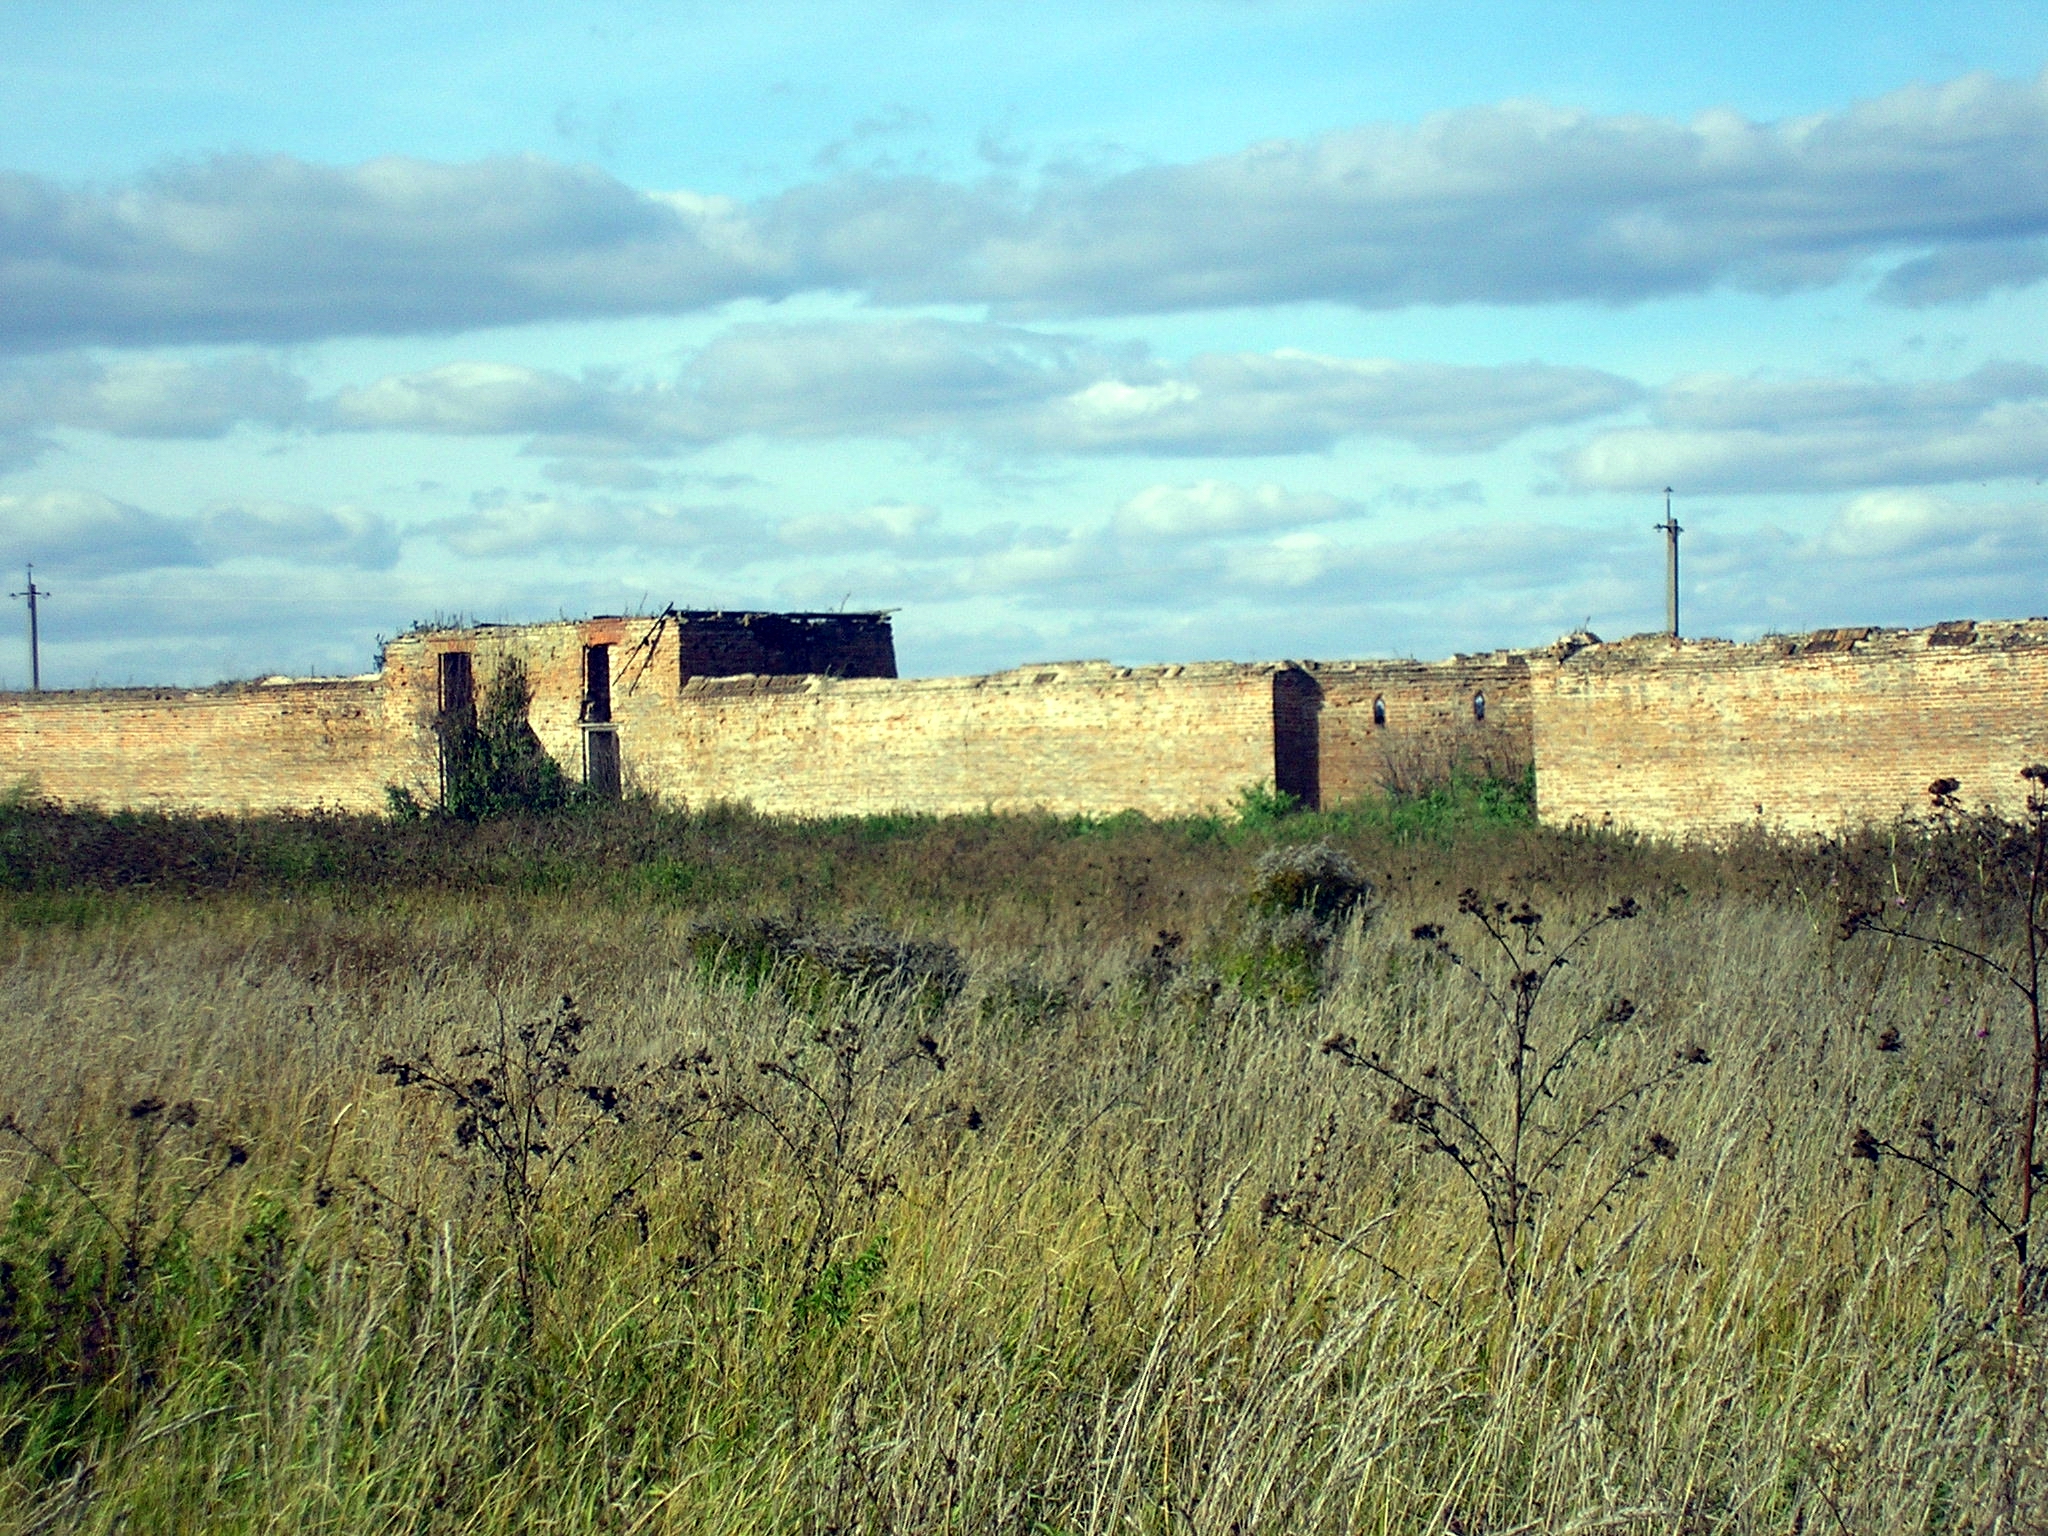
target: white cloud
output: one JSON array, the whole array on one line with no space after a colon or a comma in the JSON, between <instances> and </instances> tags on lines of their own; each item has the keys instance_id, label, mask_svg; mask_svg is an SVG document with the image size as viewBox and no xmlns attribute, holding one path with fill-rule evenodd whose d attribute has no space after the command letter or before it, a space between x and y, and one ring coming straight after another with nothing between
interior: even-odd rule
<instances>
[{"instance_id":1,"label":"white cloud","mask_svg":"<svg viewBox=\"0 0 2048 1536\"><path fill-rule=\"evenodd\" d=\"M1332 357L1302 352L1199 354L1179 365L1158 361L1140 344L1114 346L1014 327L917 319L885 322L736 326L712 340L669 382L625 384L498 364L456 363L347 390L316 409L333 429L465 434L535 434L537 448L583 457L600 450L659 453L752 435L799 440L864 437L963 442L1006 453L1193 456L1319 452L1346 438L1388 438L1443 452L1490 448L1525 432L1611 414L1639 398L1637 385L1599 370L1530 363L1491 367Z\"/></svg>"},{"instance_id":2,"label":"white cloud","mask_svg":"<svg viewBox=\"0 0 2048 1536\"><path fill-rule=\"evenodd\" d=\"M458 555L473 558L523 558L548 553L602 555L628 549L650 552L704 552L748 538L748 518L733 508L601 500L577 501L545 496L489 498L471 512L430 524L427 530Z\"/></svg>"},{"instance_id":3,"label":"white cloud","mask_svg":"<svg viewBox=\"0 0 2048 1536\"><path fill-rule=\"evenodd\" d=\"M95 577L174 567L206 567L253 559L313 567L387 570L399 556L398 532L382 516L353 508L328 509L269 502L215 505L194 518L155 513L90 491L62 490L25 495L0 495L0 562L12 567L33 561L38 567Z\"/></svg>"},{"instance_id":4,"label":"white cloud","mask_svg":"<svg viewBox=\"0 0 2048 1536\"><path fill-rule=\"evenodd\" d=\"M1913 86L1839 112L1764 124L1719 110L1684 123L1644 116L1603 116L1524 101L1441 114L1414 126L1379 125L1260 145L1210 160L1050 186L993 236L980 236L942 281L946 292L1032 311L1119 313L1330 299L1370 307L1477 302L1522 304L1591 299L1617 303L1731 285L1770 291L1832 284L1872 254L1961 250L2048 232L2048 77L2013 83L1975 74L1937 86ZM932 293L932 268L926 263L866 281L885 298Z\"/></svg>"},{"instance_id":5,"label":"white cloud","mask_svg":"<svg viewBox=\"0 0 2048 1536\"><path fill-rule=\"evenodd\" d=\"M545 320L700 311L735 298L836 290L884 303L980 302L1019 313L1129 314L1316 300L1357 305L1622 303L1731 285L1770 292L1832 284L1872 259L1897 262L1880 293L1906 304L1953 301L2048 274L2048 76L2016 81L1972 75L1897 91L1835 112L1765 123L1720 110L1689 120L1597 114L1522 100L1253 146L1211 159L1107 175L1051 170L1034 182L841 172L751 203L684 190L637 190L595 169L525 156L450 165L396 157L331 168L281 156L226 156L170 166L121 187L70 188L20 174L0 178L0 346L21 349L432 333Z\"/></svg>"},{"instance_id":6,"label":"white cloud","mask_svg":"<svg viewBox=\"0 0 2048 1536\"><path fill-rule=\"evenodd\" d=\"M280 502L217 503L196 519L196 540L211 564L250 557L307 566L325 566L364 570L387 570L397 563L400 551L399 533L385 517L353 507L323 508Z\"/></svg>"},{"instance_id":7,"label":"white cloud","mask_svg":"<svg viewBox=\"0 0 2048 1536\"><path fill-rule=\"evenodd\" d=\"M302 420L307 392L305 382L268 359L251 353L210 360L153 356L101 360L82 354L69 354L0 366L0 463L29 461L49 445L45 433L60 428L91 430L129 438L215 438L248 421L284 428Z\"/></svg>"},{"instance_id":8,"label":"white cloud","mask_svg":"<svg viewBox=\"0 0 2048 1536\"><path fill-rule=\"evenodd\" d=\"M93 492L51 491L27 495L0 494L0 560L8 569L33 562L37 567L93 575L204 563L190 522L153 513Z\"/></svg>"},{"instance_id":9,"label":"white cloud","mask_svg":"<svg viewBox=\"0 0 2048 1536\"><path fill-rule=\"evenodd\" d=\"M1201 537L1286 529L1363 515L1363 505L1324 493L1297 493L1268 482L1251 488L1212 479L1186 485L1154 485L1135 494L1116 513L1111 523L1118 533L1147 539Z\"/></svg>"},{"instance_id":10,"label":"white cloud","mask_svg":"<svg viewBox=\"0 0 2048 1536\"><path fill-rule=\"evenodd\" d=\"M845 515L819 514L787 518L774 529L777 542L790 549L807 552L832 552L928 546L936 530L939 514L931 507L912 503L882 502Z\"/></svg>"},{"instance_id":11,"label":"white cloud","mask_svg":"<svg viewBox=\"0 0 2048 1536\"><path fill-rule=\"evenodd\" d=\"M1567 484L1580 489L1651 491L1669 483L1690 492L1751 492L1942 484L2048 473L2048 367L1994 362L1958 379L1899 383L1822 377L1760 378L1702 375L1681 379L1652 398L1653 425L1605 431L1558 459Z\"/></svg>"},{"instance_id":12,"label":"white cloud","mask_svg":"<svg viewBox=\"0 0 2048 1536\"><path fill-rule=\"evenodd\" d=\"M326 421L336 428L355 430L390 430L458 435L489 434L535 429L544 423L557 431L583 407L591 392L566 377L516 365L481 362L455 362L418 373L386 377L366 387L342 389L325 407Z\"/></svg>"},{"instance_id":13,"label":"white cloud","mask_svg":"<svg viewBox=\"0 0 2048 1536\"><path fill-rule=\"evenodd\" d=\"M72 191L24 174L0 177L0 343L21 347L238 340L290 340L341 335L422 333L534 320L695 309L735 296L786 291L775 255L759 247L743 214L718 198L648 195L595 170L526 156L451 165L393 156L338 169L280 156L243 155L173 165L124 187Z\"/></svg>"},{"instance_id":14,"label":"white cloud","mask_svg":"<svg viewBox=\"0 0 2048 1536\"><path fill-rule=\"evenodd\" d=\"M1815 561L1847 562L1896 568L1896 576L1923 580L1938 576L2036 568L2048 564L2048 504L1961 502L1924 492L1887 490L1862 494L1842 504L1808 547Z\"/></svg>"}]
</instances>

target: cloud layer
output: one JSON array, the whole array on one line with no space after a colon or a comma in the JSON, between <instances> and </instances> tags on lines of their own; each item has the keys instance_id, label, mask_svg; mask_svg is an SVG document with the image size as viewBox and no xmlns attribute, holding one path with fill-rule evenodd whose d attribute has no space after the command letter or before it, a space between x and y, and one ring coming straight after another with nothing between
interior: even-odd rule
<instances>
[{"instance_id":1,"label":"cloud layer","mask_svg":"<svg viewBox=\"0 0 2048 1536\"><path fill-rule=\"evenodd\" d=\"M1446 452L1490 448L1528 431L1614 413L1639 398L1637 385L1601 370L1532 363L1497 367L1330 357L1298 351L1200 354L1179 365L1154 360L1141 345L1112 348L1070 337L997 325L907 319L893 322L737 326L710 342L670 383L633 386L507 366L460 363L341 392L322 412L339 429L531 435L560 450L659 451L753 435L786 439L865 437L957 439L1002 450L1067 454L1254 455L1320 451L1347 437L1378 437Z\"/></svg>"},{"instance_id":2,"label":"cloud layer","mask_svg":"<svg viewBox=\"0 0 2048 1536\"><path fill-rule=\"evenodd\" d=\"M74 189L21 173L0 178L0 348L29 349L441 332L544 320L697 311L733 299L836 289L892 304L979 303L1019 313L1128 314L1315 300L1381 308L1415 304L1627 302L1730 285L1772 292L1834 283L1873 257L1895 262L1882 292L1899 303L1951 302L2048 276L2048 76L2016 82L1978 75L1893 92L1835 113L1762 124L1722 110L1685 122L1513 102L1251 147L1202 161L1103 175L1053 170L1030 182L841 173L754 202L633 188L596 169L527 156L454 164L395 157L335 168L279 156L225 156L168 167L125 186Z\"/></svg>"},{"instance_id":3,"label":"cloud layer","mask_svg":"<svg viewBox=\"0 0 2048 1536\"><path fill-rule=\"evenodd\" d=\"M1998 361L1957 379L1904 382L1819 377L1743 378L1717 374L1689 376L1658 392L1651 401L1652 425L1603 432L1559 460L1567 484L1576 489L1649 492L1670 483L1691 493L1793 491L1953 483L2048 474L2048 367Z\"/></svg>"},{"instance_id":4,"label":"cloud layer","mask_svg":"<svg viewBox=\"0 0 2048 1536\"><path fill-rule=\"evenodd\" d=\"M157 513L89 491L63 490L24 495L0 493L0 563L13 568L32 560L39 568L97 577L176 567L209 567L239 560L272 560L300 566L372 570L389 569L399 557L399 536L389 522L377 514L347 507L329 509L274 502L219 503L190 518Z\"/></svg>"},{"instance_id":5,"label":"cloud layer","mask_svg":"<svg viewBox=\"0 0 2048 1536\"><path fill-rule=\"evenodd\" d=\"M861 437L949 441L1007 454L1207 456L1315 453L1348 438L1392 439L1442 453L1491 448L1531 430L1593 419L1632 405L1642 393L1634 383L1597 369L1528 363L1494 367L1325 356L1301 351L1199 354L1177 365L1156 359L1139 343L1117 346L1008 326L917 320L733 327L712 340L666 381L633 383L496 362L457 361L312 398L304 382L256 353L200 362L147 358L106 363L75 353L0 368L0 452L21 463L37 455L55 428L94 429L128 437L215 437L244 422L317 431L530 437L538 451L569 457L667 454L748 436L815 441Z\"/></svg>"}]
</instances>

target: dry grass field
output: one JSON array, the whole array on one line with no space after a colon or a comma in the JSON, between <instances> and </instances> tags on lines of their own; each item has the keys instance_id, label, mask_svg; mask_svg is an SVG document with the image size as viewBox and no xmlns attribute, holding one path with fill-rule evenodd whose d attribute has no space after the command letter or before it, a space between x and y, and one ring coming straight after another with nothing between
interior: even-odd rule
<instances>
[{"instance_id":1,"label":"dry grass field","mask_svg":"<svg viewBox=\"0 0 2048 1536\"><path fill-rule=\"evenodd\" d=\"M2017 1304L2015 1151L2033 1064L2024 999L1970 956L1874 931L1842 937L1845 910L2011 960L2026 952L2026 893L1978 827L1894 829L1845 847L1676 850L1544 832L1468 805L1461 815L1264 818L1172 826L979 821L773 825L730 814L665 819L630 807L565 828L187 823L6 811L0 1000L0 1530L24 1531L905 1532L2018 1532L2048 1529L2048 1341Z\"/></svg>"}]
</instances>

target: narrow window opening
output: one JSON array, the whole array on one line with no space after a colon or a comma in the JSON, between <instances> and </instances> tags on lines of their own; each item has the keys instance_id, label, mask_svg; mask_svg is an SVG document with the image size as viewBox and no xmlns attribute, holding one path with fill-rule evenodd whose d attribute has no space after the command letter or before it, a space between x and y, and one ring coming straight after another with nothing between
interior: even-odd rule
<instances>
[{"instance_id":1,"label":"narrow window opening","mask_svg":"<svg viewBox=\"0 0 2048 1536\"><path fill-rule=\"evenodd\" d=\"M1372 709L1372 720L1375 727L1384 727L1387 722L1387 710L1384 697L1376 697L1373 702Z\"/></svg>"},{"instance_id":2,"label":"narrow window opening","mask_svg":"<svg viewBox=\"0 0 2048 1536\"><path fill-rule=\"evenodd\" d=\"M1483 691L1474 693L1472 704L1472 709L1475 722L1484 722L1486 715L1486 697Z\"/></svg>"},{"instance_id":3,"label":"narrow window opening","mask_svg":"<svg viewBox=\"0 0 2048 1536\"><path fill-rule=\"evenodd\" d=\"M591 645L584 649L584 689L581 718L584 723L609 723L612 719L610 645Z\"/></svg>"},{"instance_id":4,"label":"narrow window opening","mask_svg":"<svg viewBox=\"0 0 2048 1536\"><path fill-rule=\"evenodd\" d=\"M452 720L464 717L473 717L475 701L472 656L467 652L443 652L439 657L439 712L445 719Z\"/></svg>"}]
</instances>

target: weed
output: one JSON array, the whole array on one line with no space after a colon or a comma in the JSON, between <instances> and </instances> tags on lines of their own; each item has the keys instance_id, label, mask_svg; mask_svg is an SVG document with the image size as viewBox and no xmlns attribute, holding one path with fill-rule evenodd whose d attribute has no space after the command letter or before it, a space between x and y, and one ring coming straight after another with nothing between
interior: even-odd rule
<instances>
[{"instance_id":1,"label":"weed","mask_svg":"<svg viewBox=\"0 0 2048 1536\"><path fill-rule=\"evenodd\" d=\"M499 1005L495 1029L458 1047L445 1061L426 1050L382 1057L376 1068L399 1089L435 1101L449 1114L453 1152L468 1168L513 1260L523 1331L530 1340L543 1302L543 1240L581 1196L581 1242L631 1206L645 1184L681 1153L712 1113L714 1068L708 1051L647 1061L625 1072L593 1072L585 1060L587 1020L566 994L550 1014L513 1023ZM597 1180L575 1190L573 1175L587 1163Z\"/></svg>"},{"instance_id":2,"label":"weed","mask_svg":"<svg viewBox=\"0 0 2048 1536\"><path fill-rule=\"evenodd\" d=\"M26 1129L13 1114L0 1115L0 1134L43 1170L16 1196L0 1234L0 1427L0 1439L39 1448L48 1472L73 1463L93 1442L122 1432L160 1393L200 1286L189 1259L190 1217L251 1159L245 1144L203 1127L198 1106L150 1095L128 1103L119 1126L120 1168L99 1173L82 1150L62 1148Z\"/></svg>"},{"instance_id":3,"label":"weed","mask_svg":"<svg viewBox=\"0 0 2048 1536\"><path fill-rule=\"evenodd\" d=\"M1387 1093L1387 1118L1455 1167L1483 1212L1496 1269L1511 1300L1519 1296L1533 1271L1532 1238L1537 1220L1564 1190L1583 1183L1575 1166L1593 1153L1595 1136L1649 1095L1710 1058L1696 1042L1679 1047L1668 1066L1574 1110L1565 1109L1559 1093L1571 1071L1638 1014L1634 1001L1620 997L1588 1021L1551 1030L1543 1006L1545 991L1598 931L1641 915L1630 897L1612 904L1557 947L1542 937L1543 915L1524 902L1490 901L1471 889L1460 894L1458 912L1480 931L1479 949L1471 955L1454 946L1439 923L1418 924L1411 938L1470 979L1495 1030L1500 1086L1464 1087L1454 1069L1439 1065L1397 1065L1341 1030L1322 1041L1321 1052L1378 1080ZM1581 1207L1551 1251L1559 1259L1622 1188L1678 1154L1675 1140L1653 1129L1629 1144L1604 1184Z\"/></svg>"},{"instance_id":4,"label":"weed","mask_svg":"<svg viewBox=\"0 0 2048 1536\"><path fill-rule=\"evenodd\" d=\"M1266 829L1303 811L1303 802L1290 792L1278 790L1269 783L1259 782L1242 787L1233 798L1232 807L1238 825L1247 829Z\"/></svg>"},{"instance_id":5,"label":"weed","mask_svg":"<svg viewBox=\"0 0 2048 1536\"><path fill-rule=\"evenodd\" d=\"M851 992L865 992L927 1013L951 1001L967 983L968 971L957 949L948 944L904 937L867 916L841 926L757 917L701 921L688 933L688 947L702 975L732 978L750 991L773 978L805 1005L827 1006Z\"/></svg>"},{"instance_id":6,"label":"weed","mask_svg":"<svg viewBox=\"0 0 2048 1536\"><path fill-rule=\"evenodd\" d=\"M2033 764L2021 771L2029 791L2020 823L1963 810L1959 780L1943 777L1928 786L1932 807L1928 838L1946 851L1960 848L1975 856L1974 884L1982 891L1987 872L2021 871L2018 944L2002 944L1985 919L1996 920L1996 904L1941 902L1932 880L1939 874L1954 876L1953 865L1924 861L1912 889L1885 901L1850 906L1842 917L1841 936L1876 935L1912 943L1965 962L2001 982L2017 996L2023 1012L2024 1072L2010 1153L2014 1193L2008 1215L1990 1188L1960 1182L1942 1165L1940 1137L1930 1132L1921 1139L1929 1144L1915 1150L1859 1125L1851 1141L1850 1156L1875 1164L1884 1155L1915 1165L1970 1203L2010 1244L2014 1261L2012 1315L2021 1319L2048 1301L2048 1267L2030 1258L2036 1187L2046 1175L2036 1150L2048 1087L2048 1028L2044 1028L2043 970L2048 958L2048 765ZM1960 912L1978 914L1974 934L1954 926ZM1893 1030L1889 1044L1881 1037L1878 1050L1896 1049L1899 1035Z\"/></svg>"},{"instance_id":7,"label":"weed","mask_svg":"<svg viewBox=\"0 0 2048 1536\"><path fill-rule=\"evenodd\" d=\"M775 1056L755 1061L752 1081L729 1081L719 1101L727 1116L754 1120L765 1126L800 1179L813 1210L802 1258L803 1273L815 1277L834 1261L846 1237L867 1231L882 1199L900 1188L892 1157L900 1141L913 1126L935 1116L915 1092L903 1107L883 1103L899 1080L915 1074L927 1083L945 1070L946 1058L937 1040L927 1032L884 1044L875 1019L848 1016L816 1027ZM959 1112L947 1105L935 1113L941 1117ZM979 1125L979 1111L967 1111Z\"/></svg>"},{"instance_id":8,"label":"weed","mask_svg":"<svg viewBox=\"0 0 2048 1536\"><path fill-rule=\"evenodd\" d=\"M1268 913L1305 914L1317 923L1327 924L1346 915L1369 899L1373 888L1349 856L1326 840L1307 845L1285 845L1268 850L1259 858L1247 898L1254 909Z\"/></svg>"}]
</instances>

